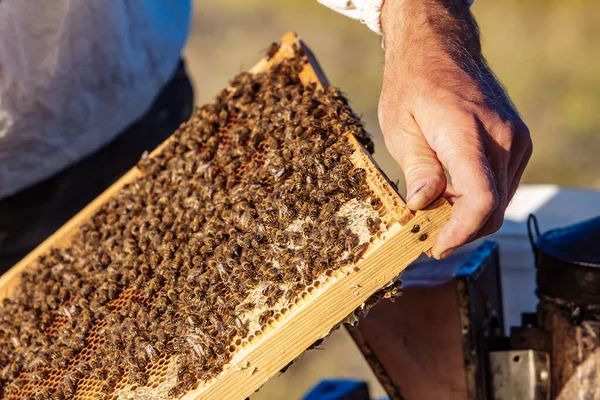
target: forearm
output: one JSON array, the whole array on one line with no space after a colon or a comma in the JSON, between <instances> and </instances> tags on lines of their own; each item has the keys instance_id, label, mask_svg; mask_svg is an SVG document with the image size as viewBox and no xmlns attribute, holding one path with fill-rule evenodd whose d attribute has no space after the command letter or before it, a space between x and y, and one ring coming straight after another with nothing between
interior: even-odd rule
<instances>
[{"instance_id":1,"label":"forearm","mask_svg":"<svg viewBox=\"0 0 600 400\"><path fill-rule=\"evenodd\" d=\"M382 8L381 24L386 47L384 64L394 70L384 69L384 80L389 79L387 75L392 74L392 79L398 78L399 69L406 68L407 75L424 76L423 71L427 71L428 80L444 81L447 88L454 87L455 92L461 95L464 99L477 104L500 108L508 115L516 115L517 111L506 94L504 89L492 72L482 54L478 27L468 5L462 0L386 0ZM470 88L469 82L477 88Z\"/></svg>"},{"instance_id":2,"label":"forearm","mask_svg":"<svg viewBox=\"0 0 600 400\"><path fill-rule=\"evenodd\" d=\"M386 51L386 57L402 57L406 62L410 61L414 68L419 68L423 62L429 65L452 60L466 70L473 70L473 63L479 63L482 59L478 27L468 5L461 0L386 0L383 5L381 15L381 23Z\"/></svg>"},{"instance_id":3,"label":"forearm","mask_svg":"<svg viewBox=\"0 0 600 400\"><path fill-rule=\"evenodd\" d=\"M475 53L480 52L478 30L474 19L469 10L469 5L473 1L465 0L316 0L324 5L346 16L360 21L379 34L384 34L386 41L393 42L397 40L404 42L408 40L418 41L431 38L432 34L438 37L444 37L448 39L443 43L438 41L439 45L447 46L453 41L462 48L466 48Z\"/></svg>"}]
</instances>

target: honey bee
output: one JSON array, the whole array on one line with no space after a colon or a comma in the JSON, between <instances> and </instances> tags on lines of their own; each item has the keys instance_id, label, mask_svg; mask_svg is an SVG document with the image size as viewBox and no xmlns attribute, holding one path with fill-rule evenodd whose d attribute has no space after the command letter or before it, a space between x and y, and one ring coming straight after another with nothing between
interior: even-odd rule
<instances>
[{"instance_id":1,"label":"honey bee","mask_svg":"<svg viewBox=\"0 0 600 400\"><path fill-rule=\"evenodd\" d=\"M271 310L267 310L260 314L258 321L259 325L263 326L264 327L267 323L268 319L272 317L274 314L275 313Z\"/></svg>"},{"instance_id":2,"label":"honey bee","mask_svg":"<svg viewBox=\"0 0 600 400\"><path fill-rule=\"evenodd\" d=\"M371 200L371 205L375 211L377 211L381 210L382 207L383 209L383 204L381 200L379 198L375 198Z\"/></svg>"},{"instance_id":3,"label":"honey bee","mask_svg":"<svg viewBox=\"0 0 600 400\"><path fill-rule=\"evenodd\" d=\"M378 233L380 229L381 221L379 218L368 218L366 222L366 225L368 230L371 235L374 235Z\"/></svg>"},{"instance_id":4,"label":"honey bee","mask_svg":"<svg viewBox=\"0 0 600 400\"><path fill-rule=\"evenodd\" d=\"M321 220L325 221L323 222L328 222L332 220L335 215L336 210L335 206L327 206L322 209L320 216Z\"/></svg>"},{"instance_id":5,"label":"honey bee","mask_svg":"<svg viewBox=\"0 0 600 400\"><path fill-rule=\"evenodd\" d=\"M166 293L167 298L172 302L175 303L179 300L179 296L178 294L175 290L171 289L168 289Z\"/></svg>"},{"instance_id":6,"label":"honey bee","mask_svg":"<svg viewBox=\"0 0 600 400\"><path fill-rule=\"evenodd\" d=\"M182 390L191 390L195 388L197 384L197 379L195 375L191 373L184 373L179 379L179 380Z\"/></svg>"},{"instance_id":7,"label":"honey bee","mask_svg":"<svg viewBox=\"0 0 600 400\"><path fill-rule=\"evenodd\" d=\"M279 44L275 42L273 42L269 47L267 53L267 60L270 60L279 50Z\"/></svg>"},{"instance_id":8,"label":"honey bee","mask_svg":"<svg viewBox=\"0 0 600 400\"><path fill-rule=\"evenodd\" d=\"M147 385L149 379L149 375L145 372L141 371L134 371L130 376L128 381L132 384L137 384L135 385L143 386Z\"/></svg>"},{"instance_id":9,"label":"honey bee","mask_svg":"<svg viewBox=\"0 0 600 400\"><path fill-rule=\"evenodd\" d=\"M182 387L178 384L170 388L167 392L167 396L170 397L176 397L180 395L182 391Z\"/></svg>"},{"instance_id":10,"label":"honey bee","mask_svg":"<svg viewBox=\"0 0 600 400\"><path fill-rule=\"evenodd\" d=\"M277 302L278 300L279 299L273 296L270 296L265 298L265 305L270 308L273 307Z\"/></svg>"},{"instance_id":11,"label":"honey bee","mask_svg":"<svg viewBox=\"0 0 600 400\"><path fill-rule=\"evenodd\" d=\"M57 388L58 389L54 389L50 394L50 398L53 400L65 400L66 398L66 397L63 391Z\"/></svg>"},{"instance_id":12,"label":"honey bee","mask_svg":"<svg viewBox=\"0 0 600 400\"><path fill-rule=\"evenodd\" d=\"M242 327L237 330L237 335L242 338L248 337L249 331L247 327Z\"/></svg>"},{"instance_id":13,"label":"honey bee","mask_svg":"<svg viewBox=\"0 0 600 400\"><path fill-rule=\"evenodd\" d=\"M153 297L162 286L159 278L155 277L149 281L144 289L143 294L142 294L144 298L149 299ZM168 272L162 275L167 275L168 277Z\"/></svg>"},{"instance_id":14,"label":"honey bee","mask_svg":"<svg viewBox=\"0 0 600 400\"><path fill-rule=\"evenodd\" d=\"M354 261L355 262L359 260L367 249L369 245L368 241L365 243L359 244L353 247L350 252Z\"/></svg>"},{"instance_id":15,"label":"honey bee","mask_svg":"<svg viewBox=\"0 0 600 400\"><path fill-rule=\"evenodd\" d=\"M344 251L344 250L346 247L345 239L341 238L337 238L339 239L335 239L331 248L331 252L335 254L339 254Z\"/></svg>"},{"instance_id":16,"label":"honey bee","mask_svg":"<svg viewBox=\"0 0 600 400\"><path fill-rule=\"evenodd\" d=\"M108 379L114 382L118 381L121 377L123 372L121 368L118 366L114 366L109 370L108 375Z\"/></svg>"},{"instance_id":17,"label":"honey bee","mask_svg":"<svg viewBox=\"0 0 600 400\"><path fill-rule=\"evenodd\" d=\"M50 400L51 398L51 396L49 390L45 388L37 388L35 389L34 398L36 400Z\"/></svg>"},{"instance_id":18,"label":"honey bee","mask_svg":"<svg viewBox=\"0 0 600 400\"><path fill-rule=\"evenodd\" d=\"M350 180L352 184L357 185L359 185L366 180L366 170L362 168L357 168L352 171L352 172L350 176Z\"/></svg>"},{"instance_id":19,"label":"honey bee","mask_svg":"<svg viewBox=\"0 0 600 400\"><path fill-rule=\"evenodd\" d=\"M111 391L114 385L111 380L104 380L100 386L100 392L104 394L109 394Z\"/></svg>"},{"instance_id":20,"label":"honey bee","mask_svg":"<svg viewBox=\"0 0 600 400\"><path fill-rule=\"evenodd\" d=\"M68 348L65 348L61 349L61 355L64 359L68 360L74 357L76 353L75 349L67 347Z\"/></svg>"},{"instance_id":21,"label":"honey bee","mask_svg":"<svg viewBox=\"0 0 600 400\"><path fill-rule=\"evenodd\" d=\"M60 356L55 358L50 362L50 365L54 368L65 368L67 365L67 360L64 358Z\"/></svg>"}]
</instances>

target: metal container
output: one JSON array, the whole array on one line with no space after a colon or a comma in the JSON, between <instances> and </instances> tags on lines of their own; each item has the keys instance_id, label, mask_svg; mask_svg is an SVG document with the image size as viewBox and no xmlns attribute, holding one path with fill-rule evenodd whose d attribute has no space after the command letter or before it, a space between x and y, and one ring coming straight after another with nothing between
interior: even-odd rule
<instances>
[{"instance_id":1,"label":"metal container","mask_svg":"<svg viewBox=\"0 0 600 400\"><path fill-rule=\"evenodd\" d=\"M537 295L540 300L537 313L538 325L550 334L551 374L552 398L562 400L573 399L600 400L600 217L589 220L564 228L552 230L540 235L536 217L530 216L528 221L529 235L536 261L537 275Z\"/></svg>"}]
</instances>

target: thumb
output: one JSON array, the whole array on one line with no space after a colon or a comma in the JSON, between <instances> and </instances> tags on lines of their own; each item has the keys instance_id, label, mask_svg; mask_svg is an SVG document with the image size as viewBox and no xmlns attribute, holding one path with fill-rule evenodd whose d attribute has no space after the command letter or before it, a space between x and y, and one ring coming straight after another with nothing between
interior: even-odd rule
<instances>
[{"instance_id":1,"label":"thumb","mask_svg":"<svg viewBox=\"0 0 600 400\"><path fill-rule=\"evenodd\" d=\"M412 115L407 114L400 123L382 128L386 145L391 154L401 167L405 175L407 190L407 206L412 210L420 210L429 205L445 191L447 184L445 174L436 154L430 147L421 130Z\"/></svg>"}]
</instances>

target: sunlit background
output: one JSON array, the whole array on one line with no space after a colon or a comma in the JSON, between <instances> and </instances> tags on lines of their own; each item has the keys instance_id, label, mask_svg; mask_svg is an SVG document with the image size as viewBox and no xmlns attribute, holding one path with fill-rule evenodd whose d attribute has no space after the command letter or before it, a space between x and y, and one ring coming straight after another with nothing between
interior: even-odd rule
<instances>
[{"instance_id":1,"label":"sunlit background","mask_svg":"<svg viewBox=\"0 0 600 400\"><path fill-rule=\"evenodd\" d=\"M478 0L473 7L481 28L484 52L493 69L505 85L531 130L534 143L534 154L524 177L526 183L555 183L559 185L600 188L600 13L600 2L592 0ZM295 30L314 52L332 84L342 88L376 140L376 160L392 180L402 180L401 170L385 150L377 121L377 108L382 66L382 57L379 38L359 23L336 14L313 0L224 0L202 1L196 0L193 29L186 51L186 57L195 88L197 105L208 102L233 75L250 67L263 55L268 45L290 30ZM368 380L373 395L384 394L350 339L343 330L331 336L320 349L308 352L284 374L268 382L252 399L297 399L321 378L347 376Z\"/></svg>"}]
</instances>

